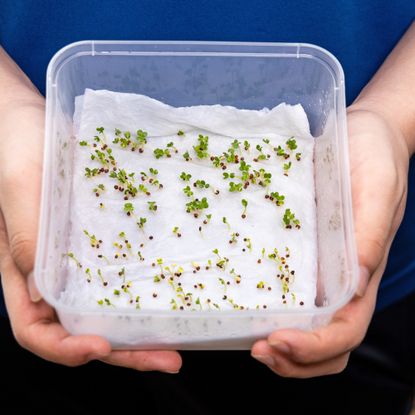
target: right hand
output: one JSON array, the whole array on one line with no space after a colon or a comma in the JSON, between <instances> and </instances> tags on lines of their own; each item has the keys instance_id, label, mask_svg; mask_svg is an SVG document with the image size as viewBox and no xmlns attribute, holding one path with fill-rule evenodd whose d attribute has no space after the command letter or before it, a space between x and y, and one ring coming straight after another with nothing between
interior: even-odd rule
<instances>
[{"instance_id":1,"label":"right hand","mask_svg":"<svg viewBox=\"0 0 415 415\"><path fill-rule=\"evenodd\" d=\"M27 99L20 97L0 108L0 210L0 271L6 305L14 336L19 344L44 359L69 366L77 366L94 359L99 359L107 363L144 371L155 370L171 373L177 373L181 366L181 357L176 351L113 351L108 341L101 337L92 335L72 336L60 324L52 307L42 300L33 283L33 272L39 212L44 128L44 98L32 91Z\"/></svg>"}]
</instances>

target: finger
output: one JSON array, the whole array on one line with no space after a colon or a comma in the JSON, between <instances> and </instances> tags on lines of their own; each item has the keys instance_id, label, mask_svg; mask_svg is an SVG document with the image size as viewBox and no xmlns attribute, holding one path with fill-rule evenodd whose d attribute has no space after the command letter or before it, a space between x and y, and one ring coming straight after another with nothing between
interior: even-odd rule
<instances>
[{"instance_id":1,"label":"finger","mask_svg":"<svg viewBox=\"0 0 415 415\"><path fill-rule=\"evenodd\" d=\"M303 364L293 361L281 354L275 351L268 345L266 341L260 341L255 344L251 354L254 358L267 366L277 374L283 377L302 378L307 378L340 373L346 368L348 361L349 353L345 353L332 359L327 360L319 363Z\"/></svg>"},{"instance_id":2,"label":"finger","mask_svg":"<svg viewBox=\"0 0 415 415\"><path fill-rule=\"evenodd\" d=\"M22 108L18 112L8 111L7 119L2 121L0 132L3 140L0 158L0 204L7 227L7 232L11 253L18 267L25 276L33 269L35 253L40 199L42 152L44 116L44 100L40 98L38 103L34 103ZM25 160L23 164L15 160Z\"/></svg>"},{"instance_id":3,"label":"finger","mask_svg":"<svg viewBox=\"0 0 415 415\"><path fill-rule=\"evenodd\" d=\"M107 363L119 366L130 368L141 371L151 371L155 370L173 374L179 372L182 362L180 354L174 351L113 351L110 355L102 359L101 360Z\"/></svg>"},{"instance_id":4,"label":"finger","mask_svg":"<svg viewBox=\"0 0 415 415\"><path fill-rule=\"evenodd\" d=\"M42 320L32 324L25 328L20 328L19 320L15 320L14 324L17 333L16 339L22 347L47 360L69 366L76 366L84 364L93 359L100 359L111 354L111 346L106 340L98 336L87 335L79 336L71 336L66 331L59 323L46 320Z\"/></svg>"},{"instance_id":5,"label":"finger","mask_svg":"<svg viewBox=\"0 0 415 415\"><path fill-rule=\"evenodd\" d=\"M5 233L4 223L0 215L0 269L3 289L13 332L17 341L20 345L47 360L71 366L82 364L92 359L97 359L107 356L111 351L110 344L104 339L98 336L70 336L62 326L56 322L56 317L54 311L46 302L42 301L35 304L30 299L25 278L16 267L8 249L8 244Z\"/></svg>"},{"instance_id":6,"label":"finger","mask_svg":"<svg viewBox=\"0 0 415 415\"><path fill-rule=\"evenodd\" d=\"M296 329L284 329L278 330L270 334L267 340L270 347L279 352L285 355L290 359L296 362L306 364L319 362L337 357L356 348L362 341L373 313L376 297L376 293L380 279L380 275L376 274L371 280L368 287L366 298L355 298L335 314L329 325L317 329L309 332Z\"/></svg>"}]
</instances>

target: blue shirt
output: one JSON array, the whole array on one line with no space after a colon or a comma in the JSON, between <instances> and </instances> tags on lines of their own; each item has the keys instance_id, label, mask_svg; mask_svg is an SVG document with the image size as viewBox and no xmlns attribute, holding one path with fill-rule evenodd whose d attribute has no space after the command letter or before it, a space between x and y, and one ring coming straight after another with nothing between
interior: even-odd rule
<instances>
[{"instance_id":1,"label":"blue shirt","mask_svg":"<svg viewBox=\"0 0 415 415\"><path fill-rule=\"evenodd\" d=\"M381 0L377 1L347 0L314 1L302 0L281 1L259 0L220 1L215 0L72 0L1 0L0 5L0 42L12 57L41 91L45 92L45 75L47 64L55 52L66 44L79 40L91 39L118 40L201 40L307 42L317 44L331 51L340 61L345 71L347 103L350 104L393 48L415 17L415 2L407 0ZM412 159L408 202L404 220L391 249L388 265L379 290L377 310L384 308L415 290L415 164Z\"/></svg>"}]
</instances>

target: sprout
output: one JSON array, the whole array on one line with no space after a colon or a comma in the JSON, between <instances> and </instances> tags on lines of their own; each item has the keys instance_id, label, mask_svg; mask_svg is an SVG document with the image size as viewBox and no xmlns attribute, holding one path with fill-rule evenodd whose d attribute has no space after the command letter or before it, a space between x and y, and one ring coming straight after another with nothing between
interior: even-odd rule
<instances>
[{"instance_id":1,"label":"sprout","mask_svg":"<svg viewBox=\"0 0 415 415\"><path fill-rule=\"evenodd\" d=\"M283 168L285 177L286 176L288 176L288 172L292 165L291 161L287 163L284 163Z\"/></svg>"},{"instance_id":2,"label":"sprout","mask_svg":"<svg viewBox=\"0 0 415 415\"><path fill-rule=\"evenodd\" d=\"M242 183L238 183L230 182L229 185L229 191L232 192L241 192L243 188L243 184Z\"/></svg>"},{"instance_id":3,"label":"sprout","mask_svg":"<svg viewBox=\"0 0 415 415\"><path fill-rule=\"evenodd\" d=\"M248 201L246 199L242 199L241 202L243 207L243 211L241 216L244 220L246 217L246 212L248 204Z\"/></svg>"},{"instance_id":4,"label":"sprout","mask_svg":"<svg viewBox=\"0 0 415 415\"><path fill-rule=\"evenodd\" d=\"M193 184L193 186L201 189L209 188L211 186L208 183L203 180L196 180Z\"/></svg>"},{"instance_id":5,"label":"sprout","mask_svg":"<svg viewBox=\"0 0 415 415\"><path fill-rule=\"evenodd\" d=\"M182 235L180 231L179 227L175 226L172 231L174 235L175 234L178 237L180 238Z\"/></svg>"},{"instance_id":6,"label":"sprout","mask_svg":"<svg viewBox=\"0 0 415 415\"><path fill-rule=\"evenodd\" d=\"M182 155L186 162L187 161L191 161L192 159L190 156L189 152L187 150L184 154L183 152L183 155Z\"/></svg>"},{"instance_id":7,"label":"sprout","mask_svg":"<svg viewBox=\"0 0 415 415\"><path fill-rule=\"evenodd\" d=\"M148 209L153 212L156 212L158 208L158 207L155 201L149 201L147 202L148 206Z\"/></svg>"},{"instance_id":8,"label":"sprout","mask_svg":"<svg viewBox=\"0 0 415 415\"><path fill-rule=\"evenodd\" d=\"M207 151L208 149L208 143L209 139L208 136L204 136L200 133L198 137L198 143L200 143L196 146L192 146L198 158L201 159L207 158L209 155Z\"/></svg>"},{"instance_id":9,"label":"sprout","mask_svg":"<svg viewBox=\"0 0 415 415\"><path fill-rule=\"evenodd\" d=\"M79 261L75 256L73 252L69 252L68 251L67 256L70 258L75 262L77 267L80 268L82 268L82 264Z\"/></svg>"},{"instance_id":10,"label":"sprout","mask_svg":"<svg viewBox=\"0 0 415 415\"><path fill-rule=\"evenodd\" d=\"M126 216L131 216L131 215L134 211L134 207L132 203L128 202L124 204L124 210L123 208L124 212L128 215Z\"/></svg>"},{"instance_id":11,"label":"sprout","mask_svg":"<svg viewBox=\"0 0 415 415\"><path fill-rule=\"evenodd\" d=\"M98 240L95 235L90 235L88 231L84 229L83 232L88 238L89 238L91 247L97 248L98 249L103 241L102 240Z\"/></svg>"},{"instance_id":12,"label":"sprout","mask_svg":"<svg viewBox=\"0 0 415 415\"><path fill-rule=\"evenodd\" d=\"M97 271L99 278L101 281L104 287L108 285L108 282L106 281L105 280L100 269L97 270Z\"/></svg>"},{"instance_id":13,"label":"sprout","mask_svg":"<svg viewBox=\"0 0 415 415\"><path fill-rule=\"evenodd\" d=\"M284 195L280 195L279 192L271 192L270 195L266 196L271 202L276 202L274 203L278 206L280 206L284 205L285 197Z\"/></svg>"},{"instance_id":14,"label":"sprout","mask_svg":"<svg viewBox=\"0 0 415 415\"><path fill-rule=\"evenodd\" d=\"M296 218L294 213L289 209L286 209L284 213L283 220L283 222L285 226L285 228L290 229L292 228L292 224L293 225L298 229L300 229L301 228L300 221Z\"/></svg>"},{"instance_id":15,"label":"sprout","mask_svg":"<svg viewBox=\"0 0 415 415\"><path fill-rule=\"evenodd\" d=\"M295 137L292 137L286 141L286 143L287 147L291 150L293 150L297 149L297 144L295 139L293 138Z\"/></svg>"},{"instance_id":16,"label":"sprout","mask_svg":"<svg viewBox=\"0 0 415 415\"><path fill-rule=\"evenodd\" d=\"M192 176L190 175L192 174L188 174L184 172L182 172L179 177L184 181L189 181Z\"/></svg>"},{"instance_id":17,"label":"sprout","mask_svg":"<svg viewBox=\"0 0 415 415\"><path fill-rule=\"evenodd\" d=\"M91 272L89 268L88 267L85 271L85 272L87 275L87 281L89 284L92 280L92 276Z\"/></svg>"},{"instance_id":18,"label":"sprout","mask_svg":"<svg viewBox=\"0 0 415 415\"><path fill-rule=\"evenodd\" d=\"M230 230L230 226L229 222L228 222L226 217L223 217L222 220L223 223L227 225L228 230Z\"/></svg>"}]
</instances>

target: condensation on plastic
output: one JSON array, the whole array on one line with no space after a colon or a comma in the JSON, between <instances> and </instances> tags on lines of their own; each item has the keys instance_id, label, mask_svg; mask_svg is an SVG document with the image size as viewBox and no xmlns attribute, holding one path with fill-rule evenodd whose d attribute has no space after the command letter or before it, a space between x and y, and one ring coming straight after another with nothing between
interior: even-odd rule
<instances>
[{"instance_id":1,"label":"condensation on plastic","mask_svg":"<svg viewBox=\"0 0 415 415\"><path fill-rule=\"evenodd\" d=\"M335 312L353 297L357 284L358 271L353 229L346 121L344 76L341 66L334 56L322 48L311 44L169 41L83 41L68 45L56 53L49 64L47 74L46 130L40 222L35 265L36 285L47 302L55 308L62 324L71 334L96 334L106 337L115 348L148 349L248 349L256 340L279 328L297 328L309 330L328 324ZM307 114L315 141L315 171L318 241L318 283L314 309L297 309L186 312L180 311L94 310L71 308L59 302L59 294L64 289L67 272L62 254L67 251L70 230L71 189L73 170L74 138L72 128L75 97L84 93L85 88L144 94L174 106L209 104L231 105L239 108L254 109L271 108L282 102L302 105Z\"/></svg>"}]
</instances>

